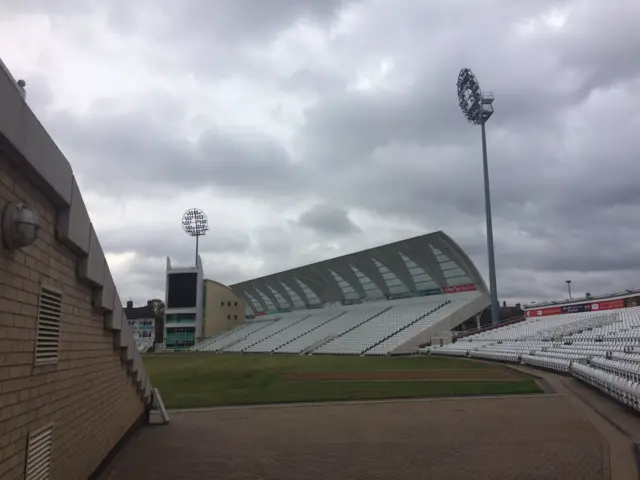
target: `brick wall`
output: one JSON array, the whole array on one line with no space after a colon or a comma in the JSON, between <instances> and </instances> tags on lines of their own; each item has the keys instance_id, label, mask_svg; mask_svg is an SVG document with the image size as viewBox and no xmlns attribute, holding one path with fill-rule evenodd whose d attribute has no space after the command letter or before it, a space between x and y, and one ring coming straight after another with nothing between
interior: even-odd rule
<instances>
[{"instance_id":1,"label":"brick wall","mask_svg":"<svg viewBox=\"0 0 640 480\"><path fill-rule=\"evenodd\" d=\"M203 337L208 338L240 325L245 322L245 304L234 292L227 287L214 281L209 280L205 280L205 304Z\"/></svg>"},{"instance_id":2,"label":"brick wall","mask_svg":"<svg viewBox=\"0 0 640 480\"><path fill-rule=\"evenodd\" d=\"M78 282L76 272L77 256L55 239L55 208L31 181L0 150L0 213L7 201L23 201L40 213L42 229L35 244L18 251L2 248L0 258L0 480L23 478L28 432L54 421L51 479L86 479L144 411L144 404L133 377L127 374L127 366L121 361L121 350L114 348L114 333L105 329L103 315L92 307L92 288ZM38 294L41 281L64 292L59 361L56 365L34 366L34 356Z\"/></svg>"}]
</instances>

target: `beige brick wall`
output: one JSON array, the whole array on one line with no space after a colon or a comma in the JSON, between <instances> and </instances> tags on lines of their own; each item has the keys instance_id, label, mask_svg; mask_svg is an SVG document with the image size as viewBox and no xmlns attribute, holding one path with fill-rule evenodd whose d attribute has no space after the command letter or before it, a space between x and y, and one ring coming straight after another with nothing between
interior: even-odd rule
<instances>
[{"instance_id":1,"label":"beige brick wall","mask_svg":"<svg viewBox=\"0 0 640 480\"><path fill-rule=\"evenodd\" d=\"M98 465L144 410L144 404L134 382L121 358L120 350L114 350L113 333L104 329L103 315L92 308L92 293L90 288L78 282L76 275L76 256L55 239L55 208L31 181L0 150L0 213L7 201L24 201L41 215L42 228L35 245L13 252L3 247L0 259L0 480L23 478L28 432L54 421L51 476L53 480L85 479ZM35 343L38 292L40 281L63 291L63 310L59 361L57 365L33 366Z\"/></svg>"},{"instance_id":2,"label":"beige brick wall","mask_svg":"<svg viewBox=\"0 0 640 480\"><path fill-rule=\"evenodd\" d=\"M205 280L205 301L204 324L204 338L208 338L222 332L241 325L245 320L245 306L243 301L239 298L227 287L211 280Z\"/></svg>"}]
</instances>

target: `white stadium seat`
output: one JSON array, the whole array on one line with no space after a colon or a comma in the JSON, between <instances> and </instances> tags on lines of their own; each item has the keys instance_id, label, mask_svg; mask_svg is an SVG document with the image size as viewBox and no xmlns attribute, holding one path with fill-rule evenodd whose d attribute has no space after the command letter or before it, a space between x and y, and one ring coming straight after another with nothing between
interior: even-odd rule
<instances>
[{"instance_id":1,"label":"white stadium seat","mask_svg":"<svg viewBox=\"0 0 640 480\"><path fill-rule=\"evenodd\" d=\"M312 310L302 310L262 317L258 320L245 323L241 326L204 340L193 347L194 351L247 353L344 354L386 355L411 341L423 332L433 327L448 331L467 318L457 317L454 325L450 320L460 308L480 298L478 292L467 292L460 294L437 295L385 301L378 301L349 306L333 306Z\"/></svg>"},{"instance_id":2,"label":"white stadium seat","mask_svg":"<svg viewBox=\"0 0 640 480\"><path fill-rule=\"evenodd\" d=\"M350 331L319 348L315 353L348 354L361 354L392 337L397 333L443 306L445 302L438 300L437 301L405 305L401 305L384 310ZM386 353L388 350L380 353Z\"/></svg>"},{"instance_id":3,"label":"white stadium seat","mask_svg":"<svg viewBox=\"0 0 640 480\"><path fill-rule=\"evenodd\" d=\"M474 334L450 345L422 348L423 353L438 355L460 356L517 363L573 375L638 411L640 403L640 306L600 312L596 311L529 318L522 322Z\"/></svg>"},{"instance_id":4,"label":"white stadium seat","mask_svg":"<svg viewBox=\"0 0 640 480\"><path fill-rule=\"evenodd\" d=\"M205 351L214 352L222 350L225 346L230 346L242 340L256 332L269 326L275 321L273 320L269 320L263 321L250 322L230 331L208 340L201 343L196 349L200 351Z\"/></svg>"}]
</instances>

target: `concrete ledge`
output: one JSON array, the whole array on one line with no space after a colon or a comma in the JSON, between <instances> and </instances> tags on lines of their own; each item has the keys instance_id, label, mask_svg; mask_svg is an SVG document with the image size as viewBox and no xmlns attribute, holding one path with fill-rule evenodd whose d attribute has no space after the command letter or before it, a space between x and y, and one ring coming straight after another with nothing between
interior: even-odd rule
<instances>
[{"instance_id":1,"label":"concrete ledge","mask_svg":"<svg viewBox=\"0 0 640 480\"><path fill-rule=\"evenodd\" d=\"M136 373L137 381L139 390L142 392L144 391L144 387L146 380L148 376L141 356L139 358L139 362L138 367Z\"/></svg>"},{"instance_id":2,"label":"concrete ledge","mask_svg":"<svg viewBox=\"0 0 640 480\"><path fill-rule=\"evenodd\" d=\"M60 209L58 213L56 230L59 240L77 254L85 256L89 254L90 250L91 223L90 218L75 178L73 176L71 196L71 204L69 207Z\"/></svg>"},{"instance_id":3,"label":"concrete ledge","mask_svg":"<svg viewBox=\"0 0 640 480\"><path fill-rule=\"evenodd\" d=\"M93 286L101 287L104 280L104 270L106 262L106 258L98 239L93 225L91 225L91 230L89 245L89 254L81 259L78 265L78 275L81 280L86 282Z\"/></svg>"},{"instance_id":4,"label":"concrete ledge","mask_svg":"<svg viewBox=\"0 0 640 480\"><path fill-rule=\"evenodd\" d=\"M38 177L48 186L47 190L53 196L52 200L58 206L67 206L71 205L72 180L73 176L71 166L67 160L26 103L17 89L14 81L4 69L0 68L0 123L0 132L22 158L14 160L23 161L26 169L30 175Z\"/></svg>"},{"instance_id":5,"label":"concrete ledge","mask_svg":"<svg viewBox=\"0 0 640 480\"><path fill-rule=\"evenodd\" d=\"M106 329L119 332L122 328L123 320L126 324L126 318L119 296L115 290L115 286L114 288L112 308L110 312L108 311L105 316L105 327Z\"/></svg>"},{"instance_id":6,"label":"concrete ledge","mask_svg":"<svg viewBox=\"0 0 640 480\"><path fill-rule=\"evenodd\" d=\"M138 388L142 395L144 396L145 387L148 377L144 369L139 369L138 372L139 377L138 380Z\"/></svg>"},{"instance_id":7,"label":"concrete ledge","mask_svg":"<svg viewBox=\"0 0 640 480\"><path fill-rule=\"evenodd\" d=\"M129 340L133 338L132 337L129 326L127 321L124 321L124 317L123 319L122 326L120 330L116 334L114 339L116 347L123 349L127 348Z\"/></svg>"},{"instance_id":8,"label":"concrete ledge","mask_svg":"<svg viewBox=\"0 0 640 480\"><path fill-rule=\"evenodd\" d=\"M133 367L132 373L135 373L135 367L137 348L135 341L132 335L128 336L125 354L125 358L127 362L133 362Z\"/></svg>"},{"instance_id":9,"label":"concrete ledge","mask_svg":"<svg viewBox=\"0 0 640 480\"><path fill-rule=\"evenodd\" d=\"M152 396L152 390L153 388L149 377L147 375L147 379L145 383L144 390L144 398L148 401L150 401Z\"/></svg>"},{"instance_id":10,"label":"concrete ledge","mask_svg":"<svg viewBox=\"0 0 640 480\"><path fill-rule=\"evenodd\" d=\"M142 364L142 359L136 347L133 362L133 376L138 388L140 388L140 384L144 375L144 370ZM135 346L135 341L134 344Z\"/></svg>"},{"instance_id":11,"label":"concrete ledge","mask_svg":"<svg viewBox=\"0 0 640 480\"><path fill-rule=\"evenodd\" d=\"M106 312L113 311L114 305L115 288L114 281L108 266L105 261L103 281L102 287L94 289L93 300L94 307Z\"/></svg>"},{"instance_id":12,"label":"concrete ledge","mask_svg":"<svg viewBox=\"0 0 640 480\"><path fill-rule=\"evenodd\" d=\"M133 362L133 373L136 379L137 382L138 379L138 372L140 372L140 367L142 362L141 357L134 340L133 342L135 349L134 347Z\"/></svg>"}]
</instances>

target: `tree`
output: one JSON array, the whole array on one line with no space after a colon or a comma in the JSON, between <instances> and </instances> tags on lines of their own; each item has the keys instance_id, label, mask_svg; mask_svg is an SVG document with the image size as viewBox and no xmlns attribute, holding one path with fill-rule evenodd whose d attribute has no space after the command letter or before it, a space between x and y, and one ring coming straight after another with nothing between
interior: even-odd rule
<instances>
[{"instance_id":1,"label":"tree","mask_svg":"<svg viewBox=\"0 0 640 480\"><path fill-rule=\"evenodd\" d=\"M148 302L151 307L152 307L154 314L154 318L157 319L164 318L165 306L164 302L162 300L158 299L153 299Z\"/></svg>"}]
</instances>

